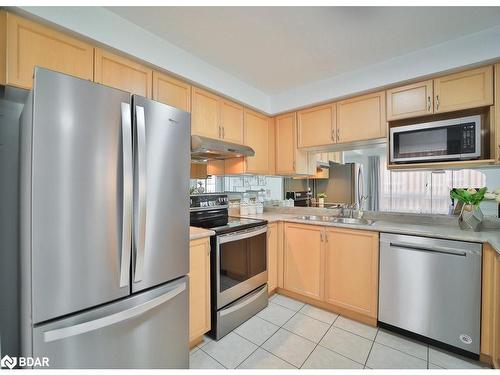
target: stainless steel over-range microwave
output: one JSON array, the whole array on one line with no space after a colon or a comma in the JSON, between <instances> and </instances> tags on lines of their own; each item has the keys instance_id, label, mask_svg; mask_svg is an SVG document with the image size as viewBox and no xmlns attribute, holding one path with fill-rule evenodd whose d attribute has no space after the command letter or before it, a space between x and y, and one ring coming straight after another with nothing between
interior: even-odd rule
<instances>
[{"instance_id":1,"label":"stainless steel over-range microwave","mask_svg":"<svg viewBox=\"0 0 500 375\"><path fill-rule=\"evenodd\" d=\"M396 127L390 129L390 161L393 163L407 163L429 161L437 161L441 160L445 161L475 159L481 157L481 115L465 117Z\"/></svg>"}]
</instances>

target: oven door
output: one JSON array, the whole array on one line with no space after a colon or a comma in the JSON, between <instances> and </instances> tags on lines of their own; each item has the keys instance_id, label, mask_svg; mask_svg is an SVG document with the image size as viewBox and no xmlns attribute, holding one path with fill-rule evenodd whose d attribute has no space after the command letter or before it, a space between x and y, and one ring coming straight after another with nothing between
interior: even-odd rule
<instances>
[{"instance_id":1,"label":"oven door","mask_svg":"<svg viewBox=\"0 0 500 375\"><path fill-rule=\"evenodd\" d=\"M216 279L217 309L221 308L259 287L267 282L267 226L260 226L258 227L217 236L216 255Z\"/></svg>"}]
</instances>

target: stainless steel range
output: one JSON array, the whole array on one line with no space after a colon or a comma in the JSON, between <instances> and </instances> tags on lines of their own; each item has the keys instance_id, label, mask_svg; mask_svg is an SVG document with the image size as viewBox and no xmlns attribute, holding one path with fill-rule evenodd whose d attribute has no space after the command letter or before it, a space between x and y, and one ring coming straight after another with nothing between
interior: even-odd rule
<instances>
[{"instance_id":1,"label":"stainless steel range","mask_svg":"<svg viewBox=\"0 0 500 375\"><path fill-rule=\"evenodd\" d=\"M262 309L268 305L267 290L267 221L263 220L228 217L227 195L222 194L191 195L190 222L192 226L207 228L215 231L216 235L211 238L211 307L212 325L211 336L218 340Z\"/></svg>"}]
</instances>

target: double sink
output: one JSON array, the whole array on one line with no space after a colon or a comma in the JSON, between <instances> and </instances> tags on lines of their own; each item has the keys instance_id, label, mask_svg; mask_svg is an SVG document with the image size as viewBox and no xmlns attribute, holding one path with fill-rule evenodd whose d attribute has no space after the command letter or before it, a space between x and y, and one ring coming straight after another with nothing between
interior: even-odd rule
<instances>
[{"instance_id":1,"label":"double sink","mask_svg":"<svg viewBox=\"0 0 500 375\"><path fill-rule=\"evenodd\" d=\"M366 225L371 225L375 222L373 220L369 220L362 218L352 218L340 217L330 216L309 215L299 216L295 219L311 221L315 221L331 223L345 224Z\"/></svg>"}]
</instances>

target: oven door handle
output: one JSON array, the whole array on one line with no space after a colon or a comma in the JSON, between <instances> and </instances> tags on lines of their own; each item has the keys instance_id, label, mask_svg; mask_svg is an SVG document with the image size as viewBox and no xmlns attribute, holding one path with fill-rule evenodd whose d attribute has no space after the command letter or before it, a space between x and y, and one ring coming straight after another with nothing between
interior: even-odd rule
<instances>
[{"instance_id":1,"label":"oven door handle","mask_svg":"<svg viewBox=\"0 0 500 375\"><path fill-rule=\"evenodd\" d=\"M259 235L267 232L267 226L261 226L256 229L251 229L218 236L218 243L220 244L237 241L245 239Z\"/></svg>"}]
</instances>

